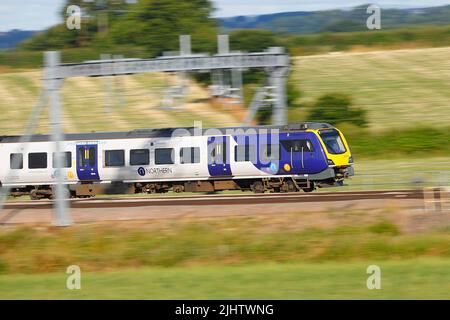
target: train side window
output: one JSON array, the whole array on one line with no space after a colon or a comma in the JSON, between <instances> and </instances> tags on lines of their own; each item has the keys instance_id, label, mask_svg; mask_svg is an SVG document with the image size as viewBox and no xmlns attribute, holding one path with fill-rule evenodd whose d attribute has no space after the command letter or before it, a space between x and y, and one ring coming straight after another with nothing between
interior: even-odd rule
<instances>
[{"instance_id":1,"label":"train side window","mask_svg":"<svg viewBox=\"0 0 450 320\"><path fill-rule=\"evenodd\" d=\"M341 154L346 152L346 148L342 140L338 131L334 129L332 130L323 130L319 131L320 136L327 149L329 153L334 154Z\"/></svg>"},{"instance_id":2,"label":"train side window","mask_svg":"<svg viewBox=\"0 0 450 320\"><path fill-rule=\"evenodd\" d=\"M69 150L68 152L63 152L63 159L62 168L70 168L72 163L72 154ZM52 167L55 168L56 168L56 155L55 151L52 155Z\"/></svg>"},{"instance_id":3,"label":"train side window","mask_svg":"<svg viewBox=\"0 0 450 320\"><path fill-rule=\"evenodd\" d=\"M121 167L125 165L125 154L124 150L106 150L105 153L105 167Z\"/></svg>"},{"instance_id":4,"label":"train side window","mask_svg":"<svg viewBox=\"0 0 450 320\"><path fill-rule=\"evenodd\" d=\"M198 147L184 147L180 149L180 162L181 164L200 163L200 148Z\"/></svg>"},{"instance_id":5,"label":"train side window","mask_svg":"<svg viewBox=\"0 0 450 320\"><path fill-rule=\"evenodd\" d=\"M21 153L11 153L10 156L10 169L23 169L23 154Z\"/></svg>"},{"instance_id":6,"label":"train side window","mask_svg":"<svg viewBox=\"0 0 450 320\"><path fill-rule=\"evenodd\" d=\"M280 142L283 147L288 151L290 152L292 149L292 152L301 152L302 150L305 152L313 152L314 150L313 146L310 140L306 139L297 140L281 140Z\"/></svg>"},{"instance_id":7,"label":"train side window","mask_svg":"<svg viewBox=\"0 0 450 320\"><path fill-rule=\"evenodd\" d=\"M155 163L156 165L167 164L174 164L174 149L172 148L158 148L160 149L155 149Z\"/></svg>"},{"instance_id":8,"label":"train side window","mask_svg":"<svg viewBox=\"0 0 450 320\"><path fill-rule=\"evenodd\" d=\"M130 151L130 165L148 165L149 163L149 150L147 149L133 149L131 150Z\"/></svg>"},{"instance_id":9,"label":"train side window","mask_svg":"<svg viewBox=\"0 0 450 320\"><path fill-rule=\"evenodd\" d=\"M247 161L256 162L256 149L254 145L250 145L246 144L248 145L239 145L235 146L235 160L236 162Z\"/></svg>"},{"instance_id":10,"label":"train side window","mask_svg":"<svg viewBox=\"0 0 450 320\"><path fill-rule=\"evenodd\" d=\"M28 168L31 169L43 169L47 168L47 153L41 153L43 152L39 153L29 153L28 156Z\"/></svg>"}]
</instances>

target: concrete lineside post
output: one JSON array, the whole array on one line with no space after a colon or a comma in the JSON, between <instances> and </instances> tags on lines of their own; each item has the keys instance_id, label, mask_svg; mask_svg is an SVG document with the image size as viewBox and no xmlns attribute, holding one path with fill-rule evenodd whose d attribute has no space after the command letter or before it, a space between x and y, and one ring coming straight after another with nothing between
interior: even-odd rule
<instances>
[{"instance_id":1,"label":"concrete lineside post","mask_svg":"<svg viewBox=\"0 0 450 320\"><path fill-rule=\"evenodd\" d=\"M63 184L64 178L62 173L63 161L63 155L61 151L61 141L63 141L63 136L61 128L61 106L59 92L62 80L59 78L58 69L60 62L60 53L56 51L51 51L49 52L45 52L45 65L44 74L45 88L48 92L49 110L49 116L52 134L51 135L54 146L55 154L55 162L56 182L54 198L55 199L54 210L55 217L54 224L57 226L68 226L72 224L68 206L66 201L67 193Z\"/></svg>"}]
</instances>

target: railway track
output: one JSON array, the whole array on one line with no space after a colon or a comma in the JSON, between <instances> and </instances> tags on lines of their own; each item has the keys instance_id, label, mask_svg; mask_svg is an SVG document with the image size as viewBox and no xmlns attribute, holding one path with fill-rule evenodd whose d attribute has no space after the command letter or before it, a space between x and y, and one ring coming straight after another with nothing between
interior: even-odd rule
<instances>
[{"instance_id":1,"label":"railway track","mask_svg":"<svg viewBox=\"0 0 450 320\"><path fill-rule=\"evenodd\" d=\"M106 208L131 207L197 206L232 205L256 204L292 203L325 202L360 200L407 199L423 199L423 194L422 190L409 189L411 190L391 190L336 192L298 193L274 194L251 194L229 195L209 195L187 196L153 197L114 198L74 199L68 200L71 208ZM53 205L53 201L45 200L33 201L10 201L4 204L4 209L50 209Z\"/></svg>"}]
</instances>

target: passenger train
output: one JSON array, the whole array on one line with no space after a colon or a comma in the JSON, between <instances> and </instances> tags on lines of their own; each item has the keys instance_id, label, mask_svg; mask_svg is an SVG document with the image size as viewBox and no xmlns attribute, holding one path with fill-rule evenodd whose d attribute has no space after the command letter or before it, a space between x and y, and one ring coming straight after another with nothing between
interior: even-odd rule
<instances>
[{"instance_id":1,"label":"passenger train","mask_svg":"<svg viewBox=\"0 0 450 320\"><path fill-rule=\"evenodd\" d=\"M317 188L342 185L344 180L353 175L353 159L344 135L337 128L325 123L305 123L281 126L236 127L215 129L189 128L143 129L126 132L107 132L72 134L65 134L61 146L62 168L57 169L55 163L55 144L49 135L34 135L25 140L20 136L0 136L0 184L9 187L13 196L29 194L32 199L53 198L53 188L61 173L67 195L73 197L89 197L99 193L131 192L135 193L190 192L213 192L221 190L251 190L256 193L279 192L312 191Z\"/></svg>"}]
</instances>

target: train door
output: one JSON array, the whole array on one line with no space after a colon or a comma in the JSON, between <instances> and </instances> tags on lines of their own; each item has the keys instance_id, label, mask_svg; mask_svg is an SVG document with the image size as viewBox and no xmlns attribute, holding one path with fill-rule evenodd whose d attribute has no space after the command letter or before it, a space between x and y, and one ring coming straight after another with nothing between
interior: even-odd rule
<instances>
[{"instance_id":1,"label":"train door","mask_svg":"<svg viewBox=\"0 0 450 320\"><path fill-rule=\"evenodd\" d=\"M215 137L208 137L208 169L210 176L230 176L232 175L230 163L230 137L226 136L217 136Z\"/></svg>"},{"instance_id":2,"label":"train door","mask_svg":"<svg viewBox=\"0 0 450 320\"><path fill-rule=\"evenodd\" d=\"M299 174L310 173L313 166L314 158L314 148L311 140L307 139L294 139L292 140L282 140L280 141L282 148L282 157L284 164L282 168L286 173Z\"/></svg>"},{"instance_id":3,"label":"train door","mask_svg":"<svg viewBox=\"0 0 450 320\"><path fill-rule=\"evenodd\" d=\"M97 144L77 144L76 148L77 158L76 164L77 168L77 174L80 181L90 181L99 180L98 167L98 148Z\"/></svg>"}]
</instances>

